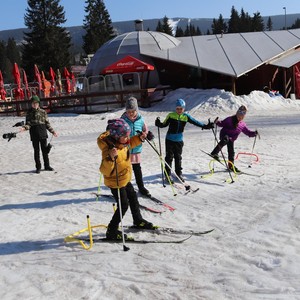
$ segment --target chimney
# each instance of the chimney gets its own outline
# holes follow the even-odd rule
[[[135,30],[138,31],[143,31],[143,20],[142,19],[138,19],[134,21],[135,23]]]

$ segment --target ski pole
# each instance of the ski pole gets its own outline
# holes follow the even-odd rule
[[[165,168],[164,161],[165,160],[163,160],[161,155],[159,155],[160,163],[161,163],[162,173],[162,177],[164,178],[164,172],[166,177],[170,185],[174,196],[178,195],[177,194],[175,191],[172,183],[170,177]],[[154,140],[153,142],[154,146],[152,146],[156,149],[157,149]],[[167,187],[166,186],[164,183],[164,179],[163,180],[163,187]]]
[[[254,140],[252,148],[251,155],[253,155],[254,149],[256,143],[257,135],[256,135],[254,139]],[[248,166],[250,169],[251,167],[251,163],[252,165],[251,161],[252,163],[251,157],[250,155],[250,162]]]
[[[97,193],[96,200],[97,202],[99,197],[100,196],[101,186],[102,177],[102,174],[100,171],[99,180]]]
[[[223,152],[221,148],[220,150],[221,154],[226,166],[226,167],[231,179],[231,183],[235,182],[234,181],[229,168],[229,163],[226,163],[225,157]],[[214,135],[215,140],[218,146],[219,143],[218,138],[217,138],[215,130],[212,127],[212,131]]]
[[[162,149],[161,145],[160,132],[160,127],[156,127],[158,128],[158,132],[159,146],[159,154],[161,158],[162,155]],[[164,168],[162,164],[161,164],[162,180],[163,187],[165,187],[164,178],[163,173],[164,175]],[[159,117],[158,118],[159,120]]]
[[[217,137],[217,126],[215,123],[214,127],[215,133]],[[217,144],[217,140],[215,138],[214,140],[214,148],[215,148]],[[213,166],[212,169],[214,173],[214,159],[213,161]],[[210,122],[210,118],[209,117],[208,122]]]
[[[172,170],[173,172],[178,180],[179,180],[180,183],[184,185],[186,190],[190,190],[190,186],[184,184],[184,183],[181,179],[176,173],[177,172],[174,172],[170,165],[162,158],[158,151],[152,144],[148,139],[149,138],[145,138],[145,139],[152,148],[160,158],[167,167],[170,168],[171,172]],[[140,131],[136,131],[139,133],[140,133]],[[165,170],[166,176],[167,174]]]
[[[121,226],[122,235],[123,251],[127,251],[131,249],[125,245],[125,238],[124,233],[123,220],[122,211],[121,200],[121,196],[119,184],[118,172],[117,163],[117,155],[114,159],[116,172],[116,177],[118,193],[118,203],[120,216]]]

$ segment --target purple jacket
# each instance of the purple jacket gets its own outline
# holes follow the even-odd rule
[[[222,127],[223,127],[220,132],[220,139],[223,139],[225,135],[228,135],[231,141],[235,141],[238,137],[241,132],[250,137],[255,137],[257,132],[249,130],[245,122],[243,121],[238,122],[238,121],[235,115],[226,118],[222,121],[217,121],[217,126]]]

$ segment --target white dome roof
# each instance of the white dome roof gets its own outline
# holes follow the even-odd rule
[[[140,55],[140,52],[144,50],[150,51],[153,50],[154,52],[159,50],[162,51],[170,49],[178,46],[181,42],[177,39],[171,36],[164,33],[152,31],[132,31],[134,32],[125,33],[114,38],[110,40],[98,49],[87,68],[86,75],[88,76],[99,75],[103,68],[128,55],[131,55],[148,63],[152,63],[151,59]]]

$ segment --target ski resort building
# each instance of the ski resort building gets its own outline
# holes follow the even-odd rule
[[[273,31],[239,33],[229,34],[194,36],[177,38],[163,33],[151,31],[144,31],[141,20],[139,20],[136,27],[136,31],[125,33],[112,39],[98,49],[87,68],[86,76],[92,78],[90,82],[91,86],[101,80],[106,86],[110,86],[112,90],[116,88],[111,85],[118,82],[119,88],[125,79],[132,84],[137,84],[141,87],[154,87],[160,85],[169,85],[173,88],[185,87],[190,88],[216,88],[231,91],[236,95],[247,94],[254,90],[262,90],[265,85],[273,89],[279,90],[284,97],[288,97],[292,94],[300,99],[300,29]],[[154,71],[147,70],[147,77],[143,72],[123,72],[121,78],[118,73],[109,75],[109,80],[103,72],[105,68],[126,57],[131,56],[147,64],[154,66]]]

